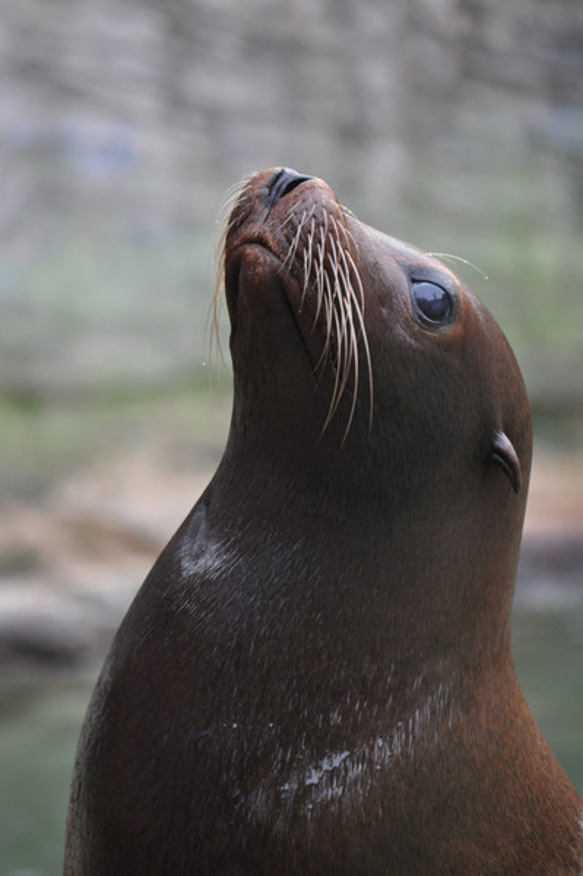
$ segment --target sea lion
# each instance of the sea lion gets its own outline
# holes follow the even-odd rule
[[[282,168],[254,175],[241,191],[227,224],[224,269],[234,371],[234,404],[227,446],[213,481],[157,561],[120,626],[92,698],[79,745],[70,804],[65,869],[66,876],[152,876],[162,874],[305,874],[335,876],[470,874],[474,876],[577,874],[583,864],[582,804],[534,722],[520,689],[511,654],[510,613],[531,460],[531,420],[526,392],[513,354],[491,314],[448,268],[415,248],[366,226],[341,207],[326,182]]]

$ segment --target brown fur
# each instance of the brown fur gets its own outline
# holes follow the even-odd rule
[[[510,651],[510,612],[530,466],[531,430],[528,400],[515,359],[492,316],[450,271],[433,258],[363,225],[340,208],[326,183],[309,178],[272,200],[274,170],[253,177],[240,194],[227,227],[224,259],[235,379],[233,418],[225,454],[213,481],[151,571],[117,634],[91,703],[80,743],[71,798],[65,876],[158,876],[162,874],[305,874],[339,876],[470,874],[474,876],[574,876],[582,865],[581,803],[537,728],[519,688]],[[409,275],[433,276],[452,292],[456,318],[446,325],[427,328],[416,318],[409,291]],[[330,227],[344,251],[345,279],[335,285]],[[321,240],[320,275],[307,266],[315,240]]]

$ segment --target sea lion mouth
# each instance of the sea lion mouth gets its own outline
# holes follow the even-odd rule
[[[317,380],[328,372],[332,377],[331,397],[322,432],[328,427],[346,393],[351,395],[344,440],[349,432],[359,399],[359,390],[364,378],[368,384],[370,408],[368,421],[372,421],[373,397],[372,363],[365,324],[365,294],[359,271],[356,244],[346,221],[347,211],[339,205],[331,189],[320,180],[279,169],[267,181],[263,173],[252,177],[238,194],[229,216],[223,239],[220,268],[225,287],[233,332],[237,329],[237,298],[238,280],[245,251],[250,247],[259,249],[273,259],[273,268],[281,278],[285,294]],[[215,327],[223,290],[215,296]]]
[[[319,382],[318,377],[322,370],[322,351],[311,322],[307,325],[304,312],[297,312],[298,290],[296,280],[284,266],[282,261],[262,240],[243,240],[229,256],[225,273],[225,294],[227,302],[231,327],[231,343],[238,334],[239,320],[247,307],[253,309],[255,293],[259,299],[267,293],[265,287],[258,284],[249,301],[249,289],[243,277],[250,270],[255,273],[260,272],[272,280],[268,282],[270,296],[275,293],[288,315],[290,325],[295,326],[297,338],[303,350],[316,387]],[[240,303],[242,284],[246,284],[245,302]]]

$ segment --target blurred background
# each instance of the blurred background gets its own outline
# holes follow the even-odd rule
[[[230,370],[209,366],[208,314],[214,287],[213,241],[216,217],[228,187],[249,171],[282,164],[328,179],[342,201],[367,222],[430,251],[451,253],[479,266],[455,267],[488,304],[510,339],[525,375],[535,414],[536,456],[514,616],[514,642],[519,673],[534,714],[581,793],[583,786],[583,19],[581,0],[247,0],[51,0],[3,0],[0,38],[0,876],[55,876],[60,872],[66,804],[75,745],[92,683],[114,629],[158,552],[207,484],[224,445],[230,412]]]

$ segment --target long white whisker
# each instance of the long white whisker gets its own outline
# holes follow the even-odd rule
[[[453,254],[441,252],[427,252],[426,256],[438,258],[445,260],[451,260],[465,265],[475,270],[486,282],[489,278],[488,275],[472,262],[462,257]]]
[[[349,283],[349,287],[354,297],[354,304],[360,328],[360,335],[364,348],[369,388],[369,430],[372,426],[374,406],[374,387],[372,365],[372,359],[364,319],[364,291],[359,272],[350,253],[346,251],[346,257],[352,269],[351,273],[356,283],[361,307],[354,291],[354,286],[352,282]]]
[[[285,259],[282,263],[281,270],[289,268],[295,256],[298,246],[304,223],[306,219],[306,213],[304,212],[301,218]]]

